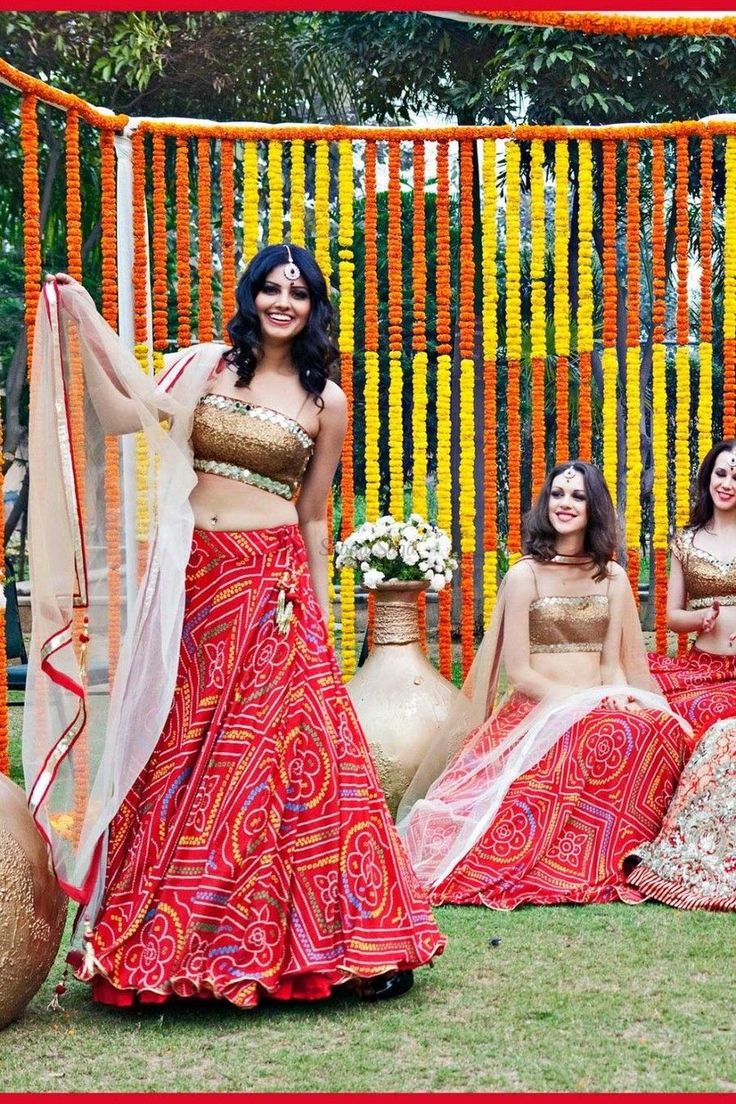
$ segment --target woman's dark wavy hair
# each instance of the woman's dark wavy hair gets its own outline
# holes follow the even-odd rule
[[[609,490],[598,467],[583,461],[575,460],[558,463],[548,474],[535,503],[523,518],[523,545],[525,553],[541,561],[550,561],[554,557],[557,534],[550,522],[548,512],[551,488],[554,479],[571,466],[583,476],[588,516],[588,521],[583,540],[583,551],[590,556],[596,569],[593,578],[597,581],[607,577],[609,563],[615,554],[619,541],[618,521]]]
[[[322,406],[321,396],[333,364],[339,359],[339,352],[330,334],[333,312],[325,279],[314,257],[306,250],[296,245],[288,247],[308,290],[311,308],[305,327],[294,339],[292,345],[292,358],[303,387]],[[227,328],[233,347],[224,357],[237,369],[236,386],[247,386],[251,381],[262,353],[260,324],[255,306],[255,298],[262,289],[272,269],[288,264],[289,258],[286,245],[280,244],[265,247],[253,257],[239,281],[236,294],[238,309]]]
[[[703,528],[713,519],[714,509],[713,501],[710,492],[710,484],[713,472],[719,455],[726,450],[736,452],[736,439],[726,439],[715,443],[703,460],[698,471],[694,484],[690,517],[686,528],[699,529]]]

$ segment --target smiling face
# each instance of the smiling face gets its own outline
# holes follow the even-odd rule
[[[736,508],[736,451],[724,450],[717,457],[712,472],[709,486],[709,490],[715,511],[730,511]]]
[[[556,533],[563,537],[585,532],[588,521],[588,512],[584,478],[582,473],[573,468],[569,467],[554,478],[550,490],[548,509],[549,521]]]
[[[263,286],[256,296],[254,301],[264,341],[282,343],[291,341],[305,328],[311,309],[311,304],[307,285],[301,276],[295,280],[290,280],[285,277],[283,264],[273,268],[268,274]]]

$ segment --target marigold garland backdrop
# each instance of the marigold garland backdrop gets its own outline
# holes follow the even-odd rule
[[[164,352],[201,339],[224,338],[241,264],[263,243],[301,241],[316,254],[331,286],[336,311],[342,378],[353,414],[329,512],[335,537],[389,510],[400,519],[416,508],[451,533],[461,567],[453,590],[442,591],[426,642],[445,675],[466,669],[503,573],[521,550],[521,518],[547,468],[558,459],[591,457],[603,466],[623,518],[627,569],[649,598],[642,609],[661,649],[667,646],[665,619],[666,554],[670,531],[686,516],[689,482],[714,436],[734,435],[736,411],[736,118],[624,127],[509,127],[374,128],[233,124],[128,118],[107,113],[0,63],[0,78],[21,97],[27,322],[31,328],[45,259],[39,212],[39,112],[66,112],[67,267],[85,278],[80,253],[80,136],[94,131],[100,158],[102,310],[133,342],[143,371],[155,371]],[[136,444],[129,484],[121,475],[125,450],[113,439],[106,450],[106,488],[120,538],[108,548],[112,664],[119,647],[119,603],[130,599],[130,580],[119,580],[120,541],[137,541],[135,562],[144,564],[151,470],[143,439]],[[347,569],[335,581],[342,593],[336,632],[346,678],[353,673],[357,654],[354,573]],[[79,379],[69,381],[73,431],[81,432]],[[7,767],[7,722],[0,712],[0,770]],[[132,236],[132,266],[121,265],[121,230]],[[81,610],[75,637],[84,644],[85,616]],[[122,305],[128,287],[131,310],[127,330]],[[135,510],[125,509],[125,493],[135,493]],[[123,518],[136,520],[132,538]]]

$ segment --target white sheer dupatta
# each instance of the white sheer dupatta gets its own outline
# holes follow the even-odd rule
[[[674,715],[649,674],[643,637],[629,585],[620,643],[620,665],[626,681],[616,685],[595,686],[560,698],[550,695],[541,700],[510,729],[495,722],[509,699],[510,687],[498,704],[499,691],[506,686],[502,662],[504,633],[508,631],[505,614],[506,579],[499,589],[493,616],[445,729],[428,751],[398,808],[397,827],[419,881],[430,888],[442,882],[488,829],[513,781],[536,765],[568,729],[608,697],[627,697],[640,706]]]
[[[23,735],[23,762],[30,811],[50,846],[57,879],[69,895],[96,911],[103,887],[106,829],[149,756],[162,730],[173,695],[183,619],[185,570],[191,546],[193,518],[188,499],[195,482],[189,440],[194,406],[216,372],[224,346],[213,343],[194,347],[176,355],[157,381],[143,373],[137,360],[97,312],[92,299],[80,285],[47,283],[40,296],[34,341],[29,428],[30,480],[29,515],[32,627]],[[113,686],[108,685],[111,577],[109,529],[114,518],[105,493],[105,435],[143,431],[152,468],[158,473],[149,498],[150,525],[148,562],[138,590],[134,616],[123,635]],[[80,363],[84,374],[84,459],[75,454],[69,403],[70,372]],[[89,619],[87,647],[74,632],[75,608],[83,608]],[[116,556],[121,576],[137,567],[127,562],[116,522]],[[111,613],[125,624],[124,611],[119,607]]]

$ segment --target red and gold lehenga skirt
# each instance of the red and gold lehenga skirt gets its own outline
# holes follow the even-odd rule
[[[473,904],[508,910],[524,904],[546,905],[563,903],[598,904],[620,899],[635,903],[643,898],[626,884],[622,863],[635,841],[650,841],[656,836],[690,750],[686,734],[675,718],[652,708],[630,713],[597,707],[573,724],[534,767],[518,777],[510,786],[493,821],[476,844],[431,892],[432,904]],[[488,727],[488,740],[496,741],[516,727],[537,704],[515,692]]]
[[[391,822],[362,732],[345,689],[309,579],[305,550],[296,525],[246,532],[195,531],[186,577],[186,605],[173,705],[156,749],[111,822],[103,906],[92,933],[94,999],[107,1003],[162,1002],[172,997],[221,997],[241,1007],[255,1006],[263,996],[282,999],[322,999],[343,982],[428,964],[445,946]]]
[[[629,882],[649,897],[683,909],[736,910],[736,656],[715,655],[693,648],[683,657],[650,656],[650,668],[673,709],[691,722],[699,741],[684,771],[660,833],[654,842],[635,850],[629,861],[637,864],[629,876]]]

